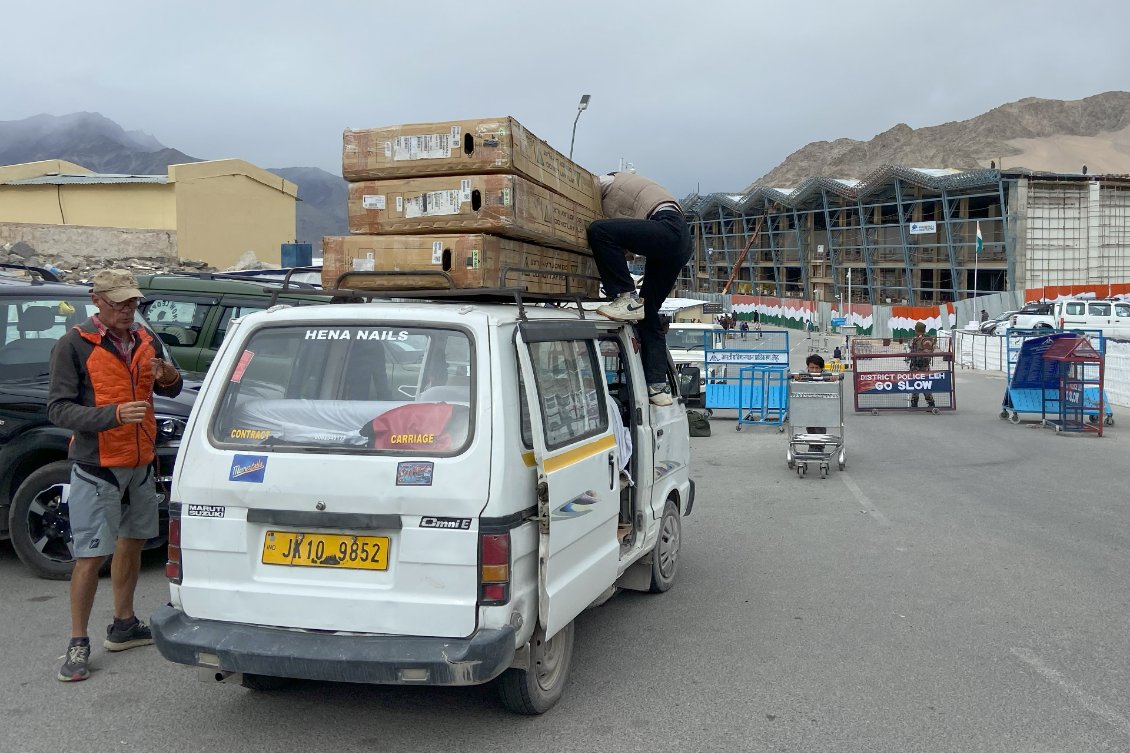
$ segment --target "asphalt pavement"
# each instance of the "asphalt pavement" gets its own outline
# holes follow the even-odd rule
[[[692,517],[686,518],[678,582],[666,595],[625,593],[578,618],[571,682],[560,705],[540,718],[519,718],[501,710],[493,688],[433,689],[301,683],[271,694],[198,680],[196,670],[168,663],[151,647],[110,655],[96,644],[91,680],[69,685],[53,679],[67,638],[67,584],[35,579],[19,564],[7,543],[0,545],[1,748],[22,753],[237,750],[248,753],[275,751],[851,751],[881,752],[1122,751],[1130,749],[1130,632],[1125,630],[1130,534],[1125,472],[1130,442],[1130,418],[1118,410],[1106,436],[1058,435],[1028,417],[1018,426],[999,419],[1003,376],[958,371],[956,412],[846,416],[847,471],[801,479],[785,465],[785,437],[773,427],[753,426],[736,433],[733,411],[716,413],[711,437],[692,439],[698,496]],[[138,606],[147,615],[167,598],[160,554],[146,558]],[[110,616],[109,581],[103,579],[91,628],[96,634]],[[803,362],[803,340],[793,352]]]

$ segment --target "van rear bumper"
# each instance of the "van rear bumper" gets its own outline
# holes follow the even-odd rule
[[[478,631],[467,639],[428,637],[348,635],[307,632],[192,618],[166,604],[151,616],[151,629],[160,654],[170,661],[193,666],[213,667],[224,671],[313,680],[378,684],[473,685],[490,681],[510,666],[515,650],[513,627]]]

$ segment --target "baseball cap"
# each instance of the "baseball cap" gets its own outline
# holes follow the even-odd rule
[[[93,292],[98,294],[115,303],[120,303],[132,298],[140,298],[144,295],[138,288],[137,280],[128,270],[112,269],[99,271],[93,278]]]

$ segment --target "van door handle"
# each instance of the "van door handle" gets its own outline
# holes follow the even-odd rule
[[[609,453],[608,458],[610,485],[610,490],[614,490],[617,476],[616,469],[616,462],[615,453]]]
[[[657,430],[656,435],[658,437],[662,437],[665,431],[661,428]]]

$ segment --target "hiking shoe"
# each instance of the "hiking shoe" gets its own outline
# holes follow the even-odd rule
[[[135,616],[130,623],[123,625],[116,620],[107,627],[107,637],[103,644],[106,649],[113,652],[126,650],[135,647],[150,645],[154,642],[150,629]]]
[[[622,293],[614,300],[597,308],[597,313],[615,321],[641,321],[644,317],[644,304],[635,292],[630,293]]]
[[[88,668],[90,653],[90,645],[88,637],[80,639],[72,639],[67,648],[63,663],[57,675],[58,680],[64,682],[75,682],[85,680],[90,676]]]
[[[670,388],[667,384],[653,384],[648,386],[648,394],[650,403],[657,406],[667,406],[672,405],[672,400]]]

